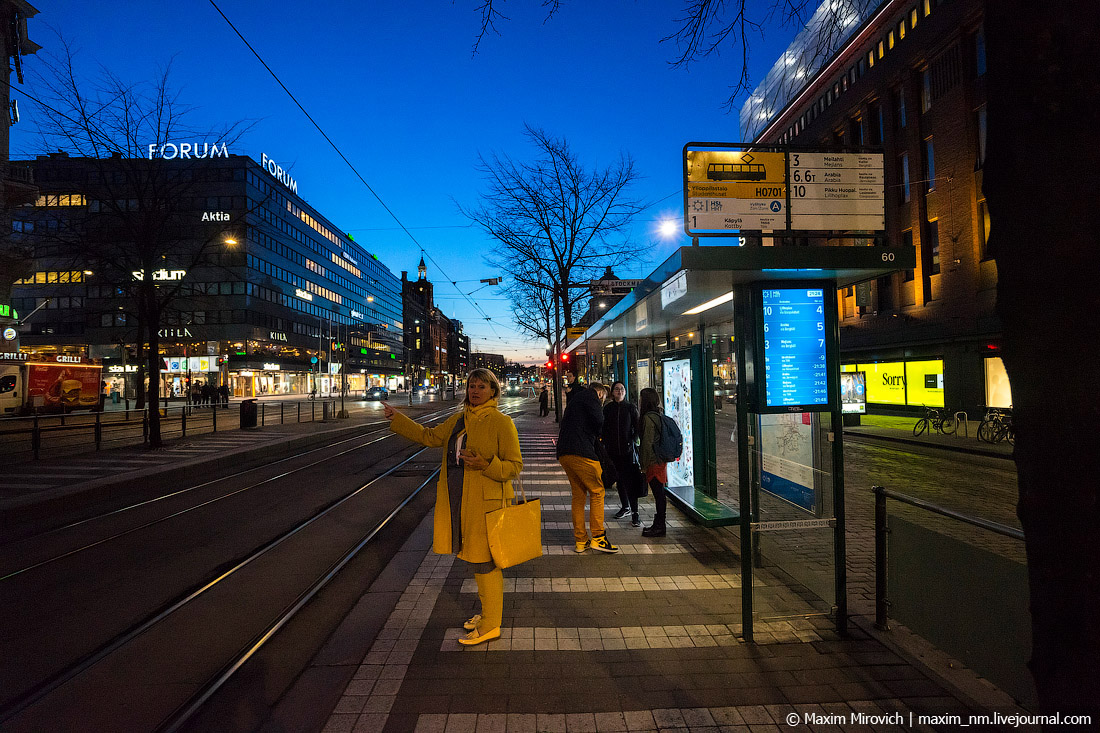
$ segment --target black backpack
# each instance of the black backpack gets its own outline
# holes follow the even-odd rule
[[[663,463],[668,463],[676,461],[681,457],[683,449],[683,441],[680,429],[673,419],[662,413],[658,413],[659,430],[653,444],[653,451],[656,458]]]

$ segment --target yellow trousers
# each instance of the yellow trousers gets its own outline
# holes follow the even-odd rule
[[[574,455],[565,455],[558,459],[566,473],[570,483],[572,492],[572,520],[576,542],[585,542],[588,538],[585,523],[585,505],[590,502],[589,521],[592,537],[599,537],[605,534],[604,519],[604,499],[605,491],[602,481],[602,470],[599,462]]]
[[[482,618],[478,625],[478,634],[483,634],[501,626],[503,610],[503,575],[501,569],[497,568],[490,572],[483,574],[473,574],[478,588],[479,597],[481,604],[481,612]]]

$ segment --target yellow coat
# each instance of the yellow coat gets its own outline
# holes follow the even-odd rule
[[[430,428],[422,426],[398,412],[390,422],[390,430],[417,443],[430,447],[445,447],[459,417],[465,416],[466,448],[487,459],[490,464],[482,471],[464,470],[461,506],[461,529],[464,541],[458,558],[473,563],[490,562],[491,558],[484,515],[502,507],[502,500],[511,505],[514,494],[511,481],[520,475],[523,465],[517,431],[512,419],[496,409],[496,400],[492,400],[475,408],[467,407],[462,413],[457,413],[438,426]],[[452,554],[452,527],[447,479],[448,458],[444,455],[437,490],[434,519],[433,551],[439,554]]]

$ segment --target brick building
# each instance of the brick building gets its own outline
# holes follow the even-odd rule
[[[852,10],[847,20],[851,31],[839,49],[815,63],[813,53],[820,38],[811,27],[799,37],[741,110],[742,136],[747,140],[823,149],[862,146],[883,150],[886,179],[886,237],[890,244],[912,244],[917,250],[917,268],[839,291],[842,368],[867,371],[869,404],[878,409],[918,409],[924,404],[966,410],[973,419],[984,405],[1009,406],[1011,397],[999,352],[1001,327],[994,311],[997,277],[995,256],[986,245],[990,224],[981,187],[985,152],[985,60],[982,0],[893,0]]]
[[[418,265],[418,280],[409,280],[407,271],[401,272],[405,348],[408,359],[407,372],[411,384],[416,385],[452,386],[464,379],[468,368],[469,350],[469,337],[463,333],[462,322],[445,317],[441,310],[434,305],[434,284],[426,278],[426,265],[422,256]]]

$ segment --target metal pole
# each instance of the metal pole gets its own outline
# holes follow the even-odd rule
[[[561,385],[560,342],[561,320],[558,296],[559,290],[556,286],[553,292],[554,303],[555,321],[554,341],[552,349],[553,378],[555,411],[555,422],[560,422],[562,416],[561,399]]]
[[[37,411],[36,411],[33,418],[32,433],[32,448],[34,459],[38,461],[40,452],[41,440],[41,433]]]
[[[95,418],[95,442],[96,450],[99,451],[101,447],[102,435],[101,412],[97,412]]]
[[[753,642],[753,601],[752,516],[748,435],[747,386],[745,382],[747,356],[745,352],[747,342],[751,335],[752,320],[750,316],[749,287],[742,285],[734,288],[735,342],[737,365],[736,414],[739,493],[741,562],[742,574],[742,635],[746,642]]]
[[[887,539],[888,529],[885,488],[873,485],[872,490],[875,496],[875,569],[876,616],[875,627],[881,630],[889,630],[888,615],[889,604],[888,597],[888,559],[887,554],[888,550]]]
[[[187,418],[188,408],[182,406],[181,411],[181,437],[186,437],[186,424]]]

